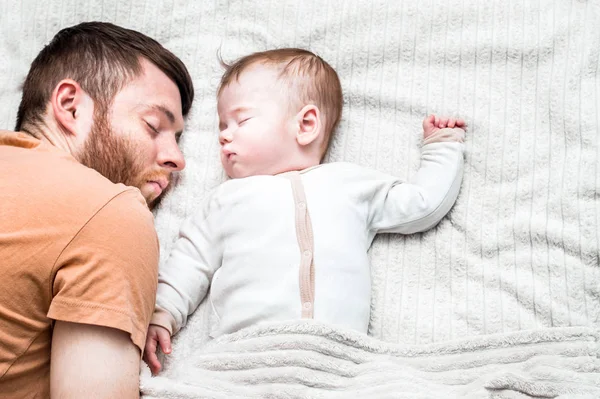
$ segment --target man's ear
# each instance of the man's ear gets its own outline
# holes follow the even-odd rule
[[[303,107],[301,111],[297,115],[298,131],[296,137],[298,143],[302,146],[306,146],[314,142],[321,134],[322,127],[321,124],[321,117],[320,112],[317,106],[311,104]]]
[[[51,104],[54,117],[57,123],[67,134],[75,136],[87,136],[93,123],[93,101],[77,82],[71,79],[62,79],[56,86],[51,97]]]

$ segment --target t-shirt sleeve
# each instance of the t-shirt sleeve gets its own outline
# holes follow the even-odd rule
[[[133,343],[143,351],[148,326],[154,307],[158,275],[159,246],[152,215],[136,190],[126,190],[114,197],[89,219],[65,248],[57,260],[54,269],[54,277],[51,282],[53,297],[47,316],[52,319],[77,323],[82,323],[115,328],[129,333]]]

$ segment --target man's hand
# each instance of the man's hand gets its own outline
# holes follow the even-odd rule
[[[423,129],[424,139],[426,139],[433,134],[439,130],[445,128],[459,128],[463,129],[467,125],[463,119],[445,118],[439,118],[435,115],[431,114],[423,120]]]
[[[161,370],[162,366],[159,361],[156,352],[159,344],[161,349],[165,354],[171,354],[171,339],[169,331],[163,327],[151,324],[148,329],[143,359],[148,365],[150,367],[152,374],[156,375]]]

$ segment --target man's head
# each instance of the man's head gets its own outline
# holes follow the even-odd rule
[[[290,48],[253,53],[240,59],[231,65],[227,65],[218,90],[218,107],[220,126],[221,160],[228,175],[234,178],[262,174],[275,174],[307,167],[318,164],[327,150],[332,134],[340,120],[343,102],[341,86],[338,76],[334,69],[321,58],[306,50]]]
[[[18,110],[16,129],[30,133],[34,136],[64,143],[76,159],[85,165],[95,169],[114,182],[138,187],[150,205],[154,202],[167,186],[171,172],[183,169],[184,161],[176,142],[183,128],[183,118],[190,110],[194,94],[192,81],[184,63],[154,40],[138,32],[107,23],[88,22],[61,30],[34,60],[24,84],[22,100]]]

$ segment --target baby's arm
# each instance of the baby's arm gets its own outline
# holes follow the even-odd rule
[[[421,165],[415,176],[406,184],[392,178],[386,182],[384,179],[379,179],[380,183],[376,189],[370,205],[370,229],[376,232],[384,232],[408,234],[425,231],[436,225],[447,213],[456,201],[462,180],[464,147],[463,142],[465,121],[443,118],[439,119],[432,115],[424,120],[424,143],[422,148]]]
[[[213,274],[220,265],[221,255],[220,246],[214,238],[215,233],[212,227],[211,217],[202,212],[187,220],[182,226],[178,238],[165,265],[159,269],[159,281],[157,293],[156,309],[150,323],[164,327],[172,334],[178,332],[185,324],[189,315],[194,312],[207,293]]]
[[[155,311],[151,320],[147,336],[144,358],[155,375],[161,367],[156,354],[158,344],[167,355],[171,350],[171,342],[170,337],[181,329],[185,324],[189,315],[196,309],[207,293],[212,276],[221,263],[221,254],[220,245],[215,243],[211,219],[206,209],[197,215],[187,220],[183,225],[177,240],[166,264],[160,268]]]

